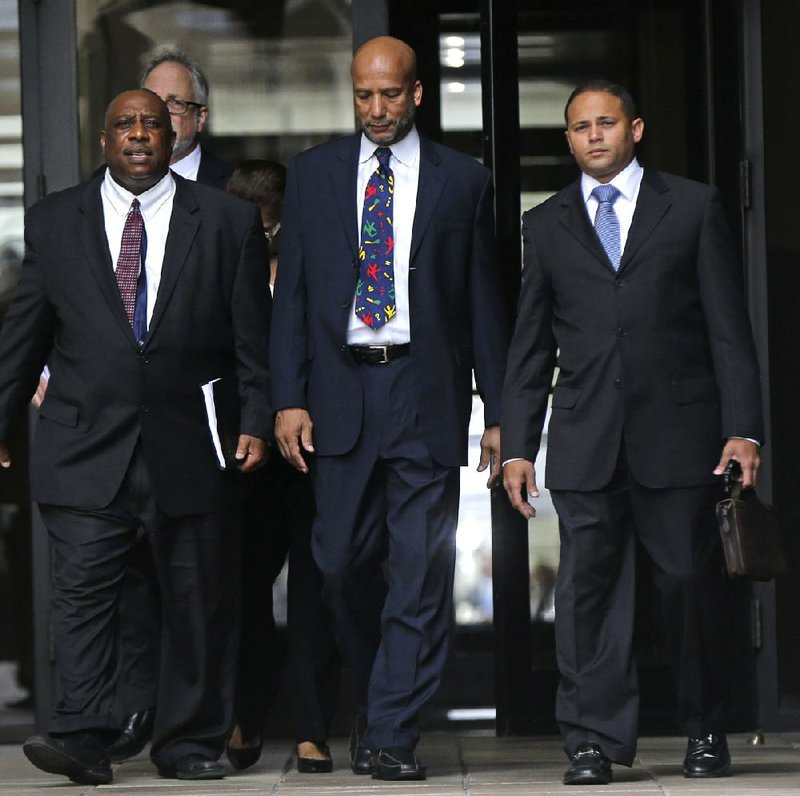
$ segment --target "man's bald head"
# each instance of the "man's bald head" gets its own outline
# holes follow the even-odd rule
[[[386,35],[368,41],[356,51],[351,65],[355,110],[362,130],[369,140],[379,145],[390,146],[405,137],[412,127],[416,109],[421,103],[422,87],[416,76],[416,56],[412,48],[398,39]]]

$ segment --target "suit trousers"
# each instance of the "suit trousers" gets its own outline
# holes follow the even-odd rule
[[[633,654],[636,547],[637,538],[653,565],[678,697],[678,716],[688,736],[696,737],[724,730],[724,709],[728,696],[727,589],[715,512],[720,486],[650,489],[636,482],[627,471],[623,450],[613,480],[603,489],[586,492],[550,490],[559,517],[561,548],[555,598],[557,660],[561,677],[557,694],[556,713],[569,757],[582,742],[597,742],[612,761],[629,766],[635,757],[639,706],[637,676]]]
[[[152,758],[158,766],[172,766],[187,754],[196,753],[213,760],[220,756],[231,724],[234,674],[238,640],[239,523],[233,510],[170,518],[162,514],[155,502],[141,444],[136,449],[119,492],[109,506],[96,512],[50,505],[40,505],[42,517],[50,535],[53,561],[53,631],[61,694],[51,722],[50,732],[64,733],[84,730],[117,728],[116,685],[119,599],[129,554],[142,527],[150,540],[162,598],[160,661]]]
[[[417,713],[437,689],[445,661],[452,613],[452,590],[459,494],[459,468],[443,466],[434,461],[420,436],[417,395],[409,356],[382,365],[358,364],[358,372],[363,384],[363,417],[361,433],[354,448],[345,455],[315,458],[312,468],[317,511],[312,533],[312,551],[324,578],[326,595],[333,613],[340,649],[354,676],[358,706],[367,713],[366,745],[373,749],[390,746],[414,749],[419,737]]]

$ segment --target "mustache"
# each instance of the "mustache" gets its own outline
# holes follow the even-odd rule
[[[142,146],[131,146],[125,147],[122,151],[124,155],[130,155],[141,154],[152,155],[153,151],[151,148]]]

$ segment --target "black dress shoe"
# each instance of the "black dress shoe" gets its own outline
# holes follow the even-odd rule
[[[111,783],[113,778],[109,757],[102,743],[91,732],[76,732],[55,737],[51,736],[32,736],[23,745],[23,752],[33,765],[46,772],[65,776],[75,783],[86,785],[98,785]]]
[[[205,758],[198,754],[190,754],[180,759],[174,767],[170,766],[158,767],[158,774],[165,778],[184,780],[215,780],[224,778],[225,772],[224,767],[219,762]]]
[[[323,742],[312,742],[321,754],[325,755],[326,759],[301,757],[298,753],[297,764],[297,769],[299,773],[330,773],[333,769],[333,765],[328,745]]]
[[[707,778],[724,776],[730,770],[731,760],[725,734],[710,734],[704,737],[688,739],[686,755],[683,764],[683,775],[688,778]]]
[[[260,734],[247,741],[242,741],[242,745],[231,745],[231,741],[237,736],[236,740],[241,739],[241,732],[237,724],[230,737],[226,742],[226,753],[229,761],[233,767],[238,771],[244,770],[256,764],[260,758],[262,751],[262,742]]]
[[[367,775],[373,773],[373,758],[371,750],[363,744],[363,737],[366,731],[366,717],[362,714],[357,714],[355,718],[352,726],[349,745],[351,768],[353,772],[358,775]]]
[[[578,746],[571,758],[569,767],[562,778],[565,785],[578,785],[607,784],[611,782],[613,778],[611,762],[602,752],[601,748],[595,743],[588,742]]]
[[[426,780],[426,767],[418,761],[413,751],[397,747],[385,747],[376,751],[373,755],[373,765],[372,778],[382,780],[393,781]]]
[[[155,715],[155,708],[150,708],[132,714],[124,720],[122,732],[108,747],[108,753],[112,762],[119,763],[138,755],[152,738]]]

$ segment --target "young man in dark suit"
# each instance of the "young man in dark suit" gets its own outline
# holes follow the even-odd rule
[[[293,159],[288,172],[272,340],[277,440],[283,455],[303,472],[312,471],[317,508],[312,544],[334,615],[340,648],[355,677],[358,699],[367,719],[357,718],[350,746],[353,771],[388,780],[425,778],[425,768],[413,754],[419,737],[417,714],[439,684],[450,626],[460,466],[466,463],[473,369],[484,402],[485,420],[480,470],[492,465],[492,482],[499,471],[499,399],[506,353],[506,324],[494,254],[491,175],[482,165],[417,133],[413,118],[422,96],[413,49],[394,38],[382,37],[368,41],[354,55],[352,70],[355,109],[362,133],[313,148]],[[381,563],[386,559],[388,582],[383,579]]]
[[[538,495],[533,463],[539,448],[554,368],[558,366],[547,445],[547,484],[560,520],[561,554],[556,591],[556,645],[561,680],[555,709],[570,761],[564,784],[603,784],[612,780],[611,762],[630,766],[636,752],[638,693],[632,650],[636,538],[651,557],[664,605],[677,677],[679,713],[689,738],[683,770],[686,777],[713,777],[727,773],[730,761],[725,735],[724,580],[714,510],[723,470],[732,458],[742,464],[744,487],[754,486],[759,464],[758,440],[763,439],[758,371],[741,285],[740,268],[717,189],[640,166],[633,153],[645,130],[627,90],[599,80],[576,88],[566,104],[567,142],[583,174],[580,179],[523,216],[524,267],[517,325],[512,342],[503,397],[504,483],[513,505],[528,519],[536,514],[527,497]]]
[[[237,635],[238,527],[235,508],[238,492],[234,472],[217,467],[200,386],[220,376],[237,380],[240,399],[238,468],[246,472],[261,465],[272,428],[267,365],[269,309],[265,243],[257,209],[233,197],[172,175],[168,166],[174,138],[166,105],[152,91],[138,90],[121,94],[109,105],[101,140],[108,168],[85,183],[49,197],[31,209],[26,220],[26,254],[17,295],[7,313],[0,338],[0,466],[11,466],[6,440],[11,419],[28,401],[45,361],[52,375],[39,415],[31,457],[32,491],[50,535],[53,557],[53,629],[61,693],[47,736],[33,736],[22,748],[35,766],[83,784],[103,784],[113,780],[106,747],[119,728],[114,713],[118,597],[128,554],[143,527],[152,546],[163,601],[162,653],[152,758],[162,776],[183,779],[218,779],[225,773],[218,761],[230,724]]]

